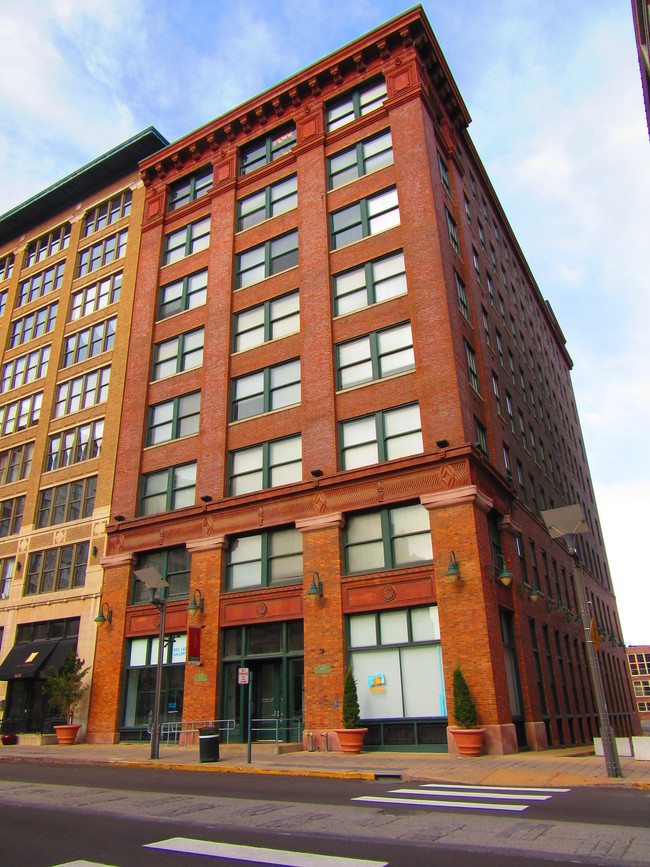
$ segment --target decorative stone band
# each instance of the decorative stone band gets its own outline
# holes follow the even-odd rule
[[[108,555],[99,559],[99,564],[105,569],[117,568],[125,566],[133,566],[136,562],[136,557],[133,552],[123,551],[117,554]]]
[[[336,512],[302,519],[298,519],[295,523],[296,529],[303,533],[328,529],[341,528],[346,524],[342,512]]]
[[[223,534],[219,534],[209,537],[186,541],[186,549],[191,553],[195,553],[213,550],[224,549],[228,548],[228,537]]]
[[[494,501],[489,497],[480,491],[476,485],[467,485],[462,487],[454,488],[448,490],[421,495],[420,500],[421,504],[428,510],[435,510],[445,508],[451,508],[462,505],[472,504],[482,511],[487,513],[494,507]]]

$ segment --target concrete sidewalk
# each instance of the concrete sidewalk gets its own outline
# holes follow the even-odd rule
[[[246,744],[221,744],[219,762],[199,763],[199,748],[161,745],[159,760],[149,760],[150,744],[93,745],[84,743],[69,747],[54,745],[0,745],[0,761],[30,760],[51,763],[82,763],[222,773],[264,773],[370,779],[394,777],[401,780],[462,783],[474,785],[547,787],[566,787],[610,785],[650,789],[650,762],[631,759],[620,759],[623,779],[608,778],[604,758],[595,756],[591,746],[539,752],[527,752],[506,756],[485,756],[466,758],[439,753],[407,752],[365,752],[355,756],[336,752],[289,752],[278,754],[273,744],[253,744],[252,762],[248,765]]]

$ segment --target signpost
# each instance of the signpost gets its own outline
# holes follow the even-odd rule
[[[238,668],[238,685],[248,685],[248,694],[247,733],[247,763],[251,764],[252,758],[252,743],[251,710],[252,703],[251,699],[252,681],[252,673],[249,668]]]

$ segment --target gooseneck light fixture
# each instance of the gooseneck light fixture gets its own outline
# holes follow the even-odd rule
[[[108,602],[102,602],[98,615],[95,619],[95,623],[101,626],[105,623],[111,624],[112,620],[112,610]]]
[[[323,583],[320,577],[318,572],[313,572],[312,577],[312,583],[309,590],[307,591],[307,595],[312,596],[316,596],[323,597]]]
[[[194,616],[204,612],[204,608],[205,600],[200,590],[196,589],[188,606],[188,615]]]
[[[455,552],[453,550],[450,552],[450,556],[449,565],[447,570],[444,575],[452,580],[456,580],[460,578],[460,569],[459,564],[456,558]]]

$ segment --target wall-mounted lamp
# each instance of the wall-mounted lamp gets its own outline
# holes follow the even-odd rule
[[[100,627],[105,623],[111,624],[112,620],[112,610],[108,602],[104,602],[101,606],[98,615],[95,619],[95,621]]]
[[[502,554],[496,554],[496,563],[490,564],[488,567],[488,574],[491,580],[498,580],[504,587],[508,587],[513,581],[515,577],[513,573],[508,568]]]
[[[531,602],[536,603],[539,599],[543,598],[543,593],[539,587],[535,584],[529,586],[526,582],[522,582],[518,587],[519,595],[523,598],[527,597]]]
[[[311,588],[307,591],[307,595],[316,596],[323,597],[323,583],[320,577],[318,572],[313,572]]]
[[[15,569],[16,571],[20,571],[22,567],[22,564],[20,560],[17,560],[15,564]]]
[[[212,501],[212,497],[209,495],[205,495],[200,497],[201,501],[205,503],[208,503]]]
[[[120,523],[124,521],[125,519],[123,515],[116,515],[115,514],[114,519],[117,523]]]
[[[315,469],[311,470],[311,472],[312,477],[319,478],[323,476],[323,470],[321,469]]]
[[[449,566],[445,574],[445,576],[450,578],[452,580],[456,580],[460,578],[460,568],[454,551],[451,551],[450,554]]]
[[[194,616],[200,612],[203,613],[205,601],[201,591],[196,589],[188,606],[188,615]]]

